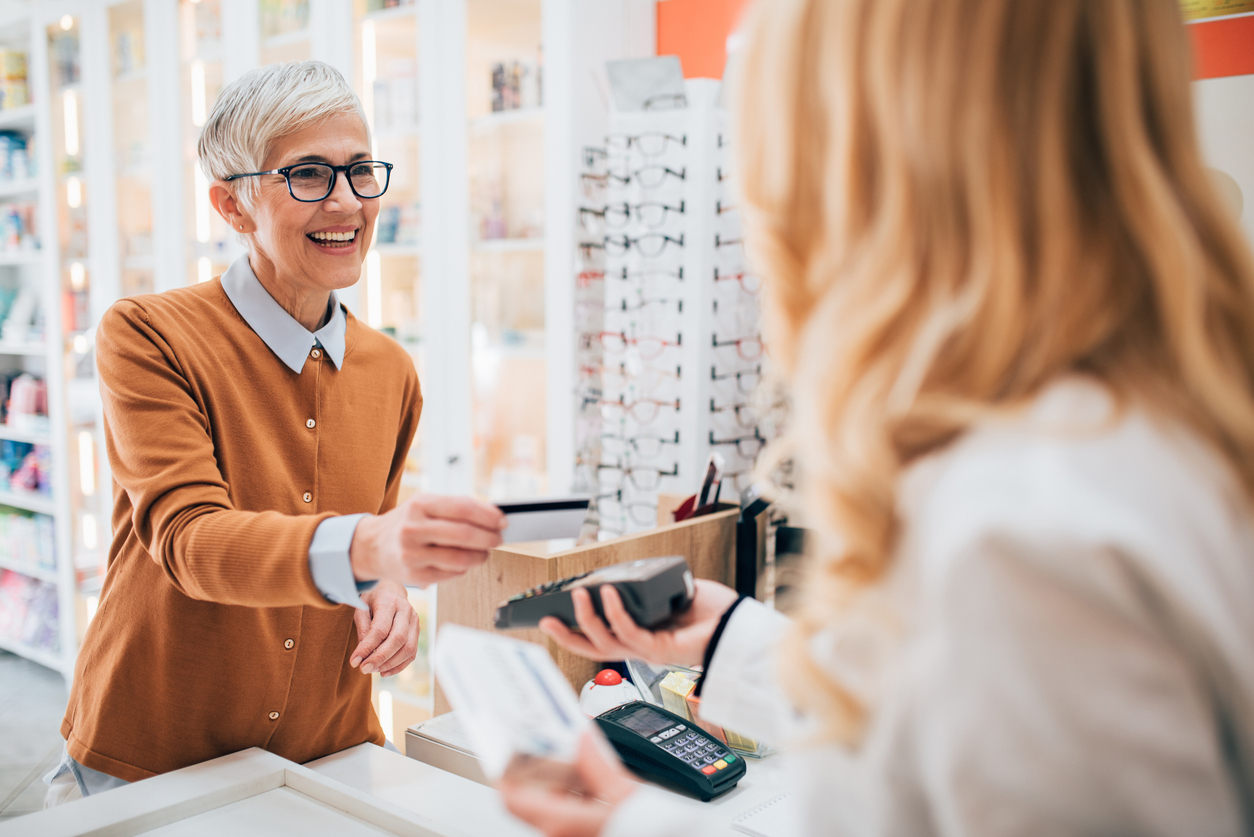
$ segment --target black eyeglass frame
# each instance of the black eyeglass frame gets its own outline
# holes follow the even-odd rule
[[[340,172],[344,172],[351,191],[358,198],[364,200],[373,200],[382,197],[386,192],[390,184],[390,177],[394,164],[376,160],[358,160],[349,164],[340,166],[314,161],[307,161],[267,171],[231,175],[223,179],[227,182],[246,177],[260,176],[276,174],[284,177],[291,197],[299,202],[314,203],[325,201],[333,192]],[[327,192],[322,197],[315,199],[305,199],[295,196],[290,177],[291,171],[307,166],[319,166],[332,170]],[[352,178],[347,176],[348,170],[362,164],[378,164],[384,166],[387,173],[387,177],[378,195],[362,196],[353,184]]]

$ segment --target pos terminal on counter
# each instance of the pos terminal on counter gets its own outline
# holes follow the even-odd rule
[[[707,801],[733,788],[746,773],[745,759],[732,753],[730,749],[698,728],[690,726],[691,722],[662,708],[636,700],[596,716],[597,724],[615,748],[625,764],[646,778],[673,784]]]

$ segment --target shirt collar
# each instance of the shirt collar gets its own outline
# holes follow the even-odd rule
[[[341,369],[345,352],[346,318],[334,290],[330,296],[332,315],[328,322],[315,332],[310,332],[277,303],[256,277],[249,262],[248,255],[244,254],[235,260],[221,277],[222,286],[228,298],[245,321],[279,359],[299,375],[311,349],[320,344],[337,369]]]

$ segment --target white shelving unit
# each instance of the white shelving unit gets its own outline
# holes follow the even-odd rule
[[[52,106],[48,72],[49,55],[44,10],[32,4],[19,8],[0,9],[0,40],[5,48],[25,51],[30,104],[0,112],[0,130],[17,132],[28,138],[28,154],[35,176],[0,183],[0,208],[11,202],[34,203],[39,248],[0,251],[0,283],[38,289],[38,305],[44,328],[38,339],[0,342],[0,367],[10,371],[26,371],[44,378],[48,389],[48,426],[0,425],[0,440],[49,448],[51,495],[15,491],[6,483],[0,487],[0,505],[45,517],[51,521],[52,543],[40,545],[38,563],[18,560],[8,553],[15,543],[7,543],[0,570],[31,592],[38,584],[55,591],[56,621],[52,631],[39,631],[48,644],[33,645],[23,640],[13,622],[0,635],[0,646],[72,678],[78,643],[78,579],[72,547],[69,452],[70,437],[66,431],[66,385],[62,337],[58,214],[55,205],[58,177],[54,167],[48,139],[52,129]]]

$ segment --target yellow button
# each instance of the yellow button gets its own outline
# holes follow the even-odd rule
[[[321,354],[321,350],[314,348],[311,352],[311,356],[315,359],[320,358]]]
[[[306,491],[303,495],[304,502],[309,503],[312,501],[312,494]]]
[[[307,428],[313,429],[316,425],[316,421],[311,418],[306,421]]]
[[[294,640],[289,638],[284,643],[285,649],[291,650],[295,644]]]
[[[279,719],[279,712],[276,711],[269,713],[269,719],[273,721]]]
[[[726,761],[719,759],[718,761],[714,762],[713,766],[718,770],[724,769],[728,766]]]

